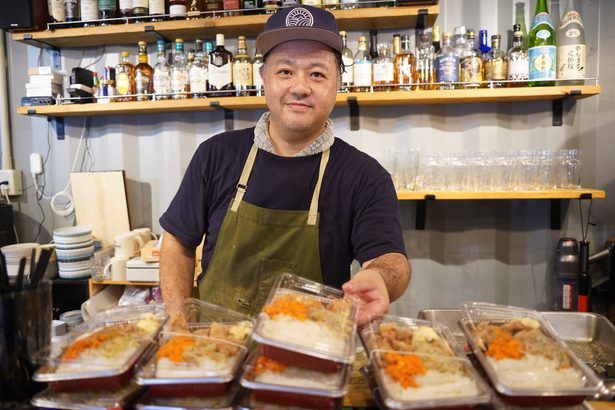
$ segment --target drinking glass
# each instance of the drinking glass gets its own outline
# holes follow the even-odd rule
[[[582,155],[582,151],[577,149],[559,150],[559,184],[560,188],[575,189],[581,188]]]

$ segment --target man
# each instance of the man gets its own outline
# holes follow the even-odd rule
[[[178,192],[159,222],[165,231],[161,254],[160,274],[163,299],[169,312],[178,311],[183,300],[191,295],[195,248],[205,233],[202,268],[204,273],[199,283],[199,295],[204,300],[250,314],[256,314],[263,304],[276,277],[281,273],[288,272],[340,288],[360,304],[359,323],[364,323],[371,317],[386,313],[390,302],[403,294],[410,280],[410,267],[405,253],[396,194],[389,174],[373,159],[334,136],[333,123],[328,117],[334,107],[343,68],[341,61],[342,41],[333,15],[328,11],[308,6],[297,6],[280,10],[269,18],[264,31],[257,37],[257,47],[266,61],[261,69],[268,109],[254,128],[224,133],[210,138],[199,147],[187,170]],[[358,260],[363,268],[349,280],[352,259]]]

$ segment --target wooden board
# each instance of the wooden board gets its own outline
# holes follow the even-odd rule
[[[70,173],[71,188],[74,201],[77,224],[91,226],[94,237],[103,241],[103,246],[113,246],[114,236],[130,230],[130,224],[124,176],[124,171],[102,171],[98,172],[88,172]]]
[[[587,188],[581,188],[577,189],[562,189],[548,190],[526,191],[482,191],[478,192],[464,191],[397,191],[398,200],[423,200],[428,195],[433,195],[436,200],[488,200],[495,199],[499,200],[526,199],[579,199],[583,194],[587,194],[591,195],[592,199],[602,199],[606,198],[606,191],[602,190]]]

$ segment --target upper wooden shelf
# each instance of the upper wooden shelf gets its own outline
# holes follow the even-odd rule
[[[585,98],[599,94],[602,89],[599,85],[578,86],[532,87],[491,89],[457,90],[401,91],[362,93],[338,93],[336,106],[343,106],[355,98],[359,106],[388,106],[399,105],[444,104],[490,102],[506,102],[544,100],[555,100],[570,96],[577,98]],[[183,112],[210,111],[222,108],[234,110],[262,109],[266,107],[265,97],[216,97],[203,99],[166,100],[158,101],[136,102],[122,102],[103,104],[92,103],[88,104],[77,104],[19,107],[17,111],[22,115],[38,115],[56,117],[118,115],[139,114],[154,114],[168,112]]]
[[[270,14],[265,14],[226,17],[127,24],[88,27],[68,28],[30,32],[12,33],[13,40],[41,47],[66,48],[76,48],[108,45],[135,44],[139,41],[155,42],[162,37],[170,41],[180,38],[187,40],[215,36],[218,32],[235,38],[239,35],[254,36],[261,32]],[[415,26],[421,10],[426,10],[427,14],[426,26],[432,26],[439,12],[439,5],[417,5],[390,8],[378,7],[347,10],[333,10],[340,29],[345,30],[395,29],[405,29]]]
[[[591,199],[602,199],[606,198],[606,192],[602,190],[583,188],[577,189],[563,189],[549,190],[527,191],[479,191],[475,192],[459,191],[398,191],[397,195],[399,200],[423,200],[430,196],[434,197],[428,199],[443,200],[504,200],[521,199],[525,200],[532,199],[579,199],[591,195]]]

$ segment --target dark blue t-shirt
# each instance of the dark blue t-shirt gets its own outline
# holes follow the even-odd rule
[[[325,284],[338,288],[349,279],[351,262],[354,258],[361,263],[390,252],[405,253],[397,196],[390,175],[377,161],[343,141],[336,138],[331,148],[330,158],[324,174],[319,201],[319,245],[321,260],[321,270]],[[203,250],[202,267],[204,273],[212,256],[219,230],[231,200],[236,192],[236,186],[254,139],[254,127],[217,135],[203,142],[198,148],[190,163],[179,189],[166,212],[160,218],[161,227],[187,246],[197,246],[205,233],[206,239]],[[281,157],[259,149],[243,200],[257,206],[279,210],[308,210],[317,179],[321,155],[298,157]]]

